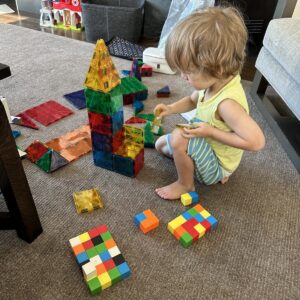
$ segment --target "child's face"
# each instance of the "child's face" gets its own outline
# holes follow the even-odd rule
[[[185,73],[181,72],[181,77],[186,80],[197,90],[203,90],[208,88],[212,86],[217,80],[217,79],[201,72],[196,72],[198,73],[193,72]]]

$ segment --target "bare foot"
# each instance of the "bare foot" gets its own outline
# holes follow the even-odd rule
[[[222,183],[220,184],[224,184],[229,180],[229,176],[225,177],[220,181]]]
[[[193,191],[195,190],[194,186],[188,188],[177,181],[167,186],[161,187],[162,188],[158,188],[154,191],[163,199],[168,200],[173,200],[178,199],[180,198],[182,194]]]

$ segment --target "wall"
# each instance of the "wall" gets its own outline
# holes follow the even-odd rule
[[[298,0],[298,1],[295,8],[293,15],[293,17],[295,17],[300,18],[300,0]]]
[[[19,11],[23,11],[39,15],[40,14],[41,2],[40,0],[16,0],[17,6],[18,4]]]

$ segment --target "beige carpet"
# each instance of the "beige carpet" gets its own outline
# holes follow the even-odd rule
[[[171,160],[159,156],[154,149],[146,149],[145,166],[137,178],[133,179],[93,166],[91,153],[52,174],[47,174],[25,159],[23,163],[43,227],[44,231],[31,245],[19,239],[14,231],[0,231],[0,299],[84,299],[90,297],[81,274],[68,245],[69,239],[93,227],[103,223],[107,224],[116,241],[132,270],[131,277],[106,290],[95,298],[116,299],[300,299],[300,241],[300,177],[248,96],[251,107],[251,114],[261,125],[266,135],[267,147],[259,153],[246,153],[239,168],[226,185],[204,186],[196,185],[201,198],[201,204],[219,220],[219,228],[187,249],[183,248],[166,229],[167,223],[185,210],[179,202],[164,202],[155,195],[154,188],[174,181],[176,177],[175,169]],[[49,99],[53,99],[73,109],[75,114],[47,127],[42,127],[37,131],[21,127],[22,136],[16,142],[22,147],[26,147],[35,139],[47,141],[79,126],[87,121],[87,110],[77,111],[61,95],[81,88],[89,65],[94,46],[90,44],[10,25],[0,25],[0,62],[10,65],[13,76],[0,82],[0,93],[8,98],[11,113],[15,114]],[[145,103],[145,112],[150,112],[160,100],[155,97],[156,90],[166,84],[171,88],[172,98],[162,100],[169,103],[191,92],[191,88],[177,76],[154,74],[153,78],[147,78],[143,81],[149,88],[149,98]],[[72,192],[93,187],[100,189],[106,207],[90,214],[77,215],[72,198]],[[161,227],[145,236],[135,226],[133,220],[135,214],[150,207],[161,220]],[[165,131],[171,130],[175,123],[182,121],[181,116],[173,116],[165,120]],[[118,69],[129,68],[130,62],[120,59],[114,59]],[[249,93],[249,83],[245,83],[245,90]],[[0,208],[5,209],[1,200]]]

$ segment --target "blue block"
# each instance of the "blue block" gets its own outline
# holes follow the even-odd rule
[[[101,259],[103,262],[108,260],[112,257],[111,256],[108,251],[105,251],[99,254],[99,255]]]
[[[144,109],[144,104],[140,101],[136,100],[133,102],[133,106],[134,114],[136,114],[140,112]]]
[[[124,279],[130,276],[131,272],[131,271],[127,263],[125,262],[117,266],[118,269],[121,275],[122,279]]]
[[[198,214],[195,216],[194,217],[199,223],[205,220],[205,218],[200,214]]]
[[[101,151],[99,151],[93,150],[93,154],[94,162],[95,165],[109,170],[113,170],[113,157],[112,153]]]
[[[114,155],[113,160],[113,170],[123,175],[133,177],[134,175],[134,160],[128,157],[124,157],[119,155]]]
[[[144,213],[140,213],[136,215],[134,219],[135,224],[138,226],[139,226],[142,221],[146,219],[146,215],[145,217]]]
[[[206,220],[211,224],[212,228],[212,229],[216,229],[218,222],[216,218],[214,216],[210,215]]]
[[[83,252],[81,253],[76,256],[76,260],[79,265],[83,265],[82,264],[89,261],[89,258],[87,254],[85,253],[87,252]]]
[[[187,220],[191,219],[192,217],[193,219],[193,215],[192,215],[187,211],[183,213],[182,216]]]
[[[194,191],[190,192],[189,193],[192,198],[192,202],[193,204],[199,202],[199,197],[198,193],[197,193]]]
[[[123,76],[129,76],[130,74],[130,70],[122,70],[121,72]]]

